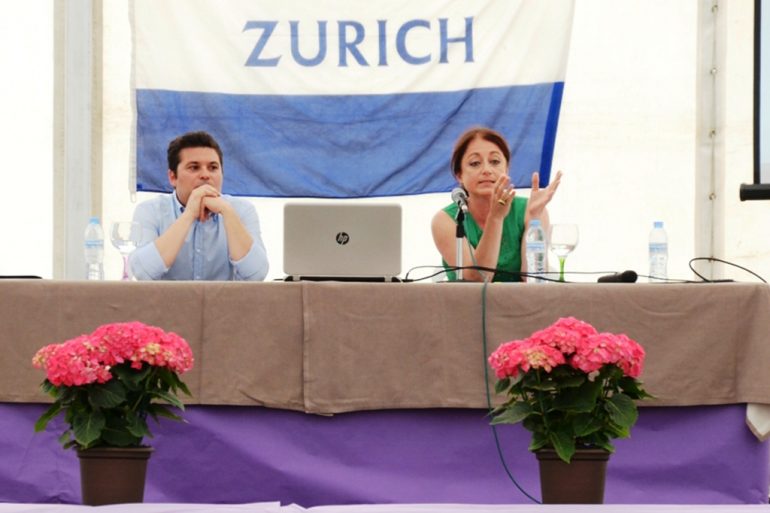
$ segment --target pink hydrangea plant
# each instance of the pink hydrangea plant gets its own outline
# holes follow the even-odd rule
[[[43,430],[50,420],[63,411],[69,426],[60,440],[65,447],[85,448],[100,445],[135,446],[141,444],[143,436],[151,436],[145,420],[148,415],[156,419],[160,416],[181,420],[162,403],[185,409],[176,395],[177,390],[190,395],[189,391],[178,375],[191,369],[194,361],[191,349],[187,342],[177,334],[138,322],[108,323],[91,332],[60,343],[47,345],[39,350],[32,359],[33,366],[46,371],[46,378],[42,385],[43,390],[54,398],[54,404],[41,416],[36,425],[37,432]]]
[[[559,319],[549,327],[535,332],[528,338],[502,343],[489,357],[488,361],[498,380],[495,390],[507,393],[509,400],[492,412],[494,424],[523,422],[523,426],[533,432],[533,441],[530,447],[533,451],[548,447],[554,448],[562,459],[569,461],[578,446],[591,446],[613,451],[611,439],[630,435],[630,427],[635,423],[638,413],[633,400],[649,397],[637,379],[643,371],[645,354],[643,347],[625,334],[601,333],[588,323],[572,317]]]
[[[572,317],[560,319],[547,328],[537,331],[524,340],[515,340],[501,344],[490,356],[488,360],[498,378],[516,377],[520,371],[526,372],[533,368],[544,368],[548,372],[558,365],[565,364],[587,373],[597,371],[607,364],[617,364],[628,377],[637,378],[642,372],[645,354],[644,348],[624,334],[600,333],[591,325]]]
[[[166,368],[180,374],[192,369],[193,357],[191,349],[185,340],[177,334],[138,322],[104,324],[90,334],[82,335],[62,343],[48,345],[40,349],[33,358],[32,362],[34,367],[45,370],[49,381],[56,386],[77,386],[95,383],[106,383],[113,377],[109,370],[115,365],[129,362],[132,369],[141,369],[144,364]]]

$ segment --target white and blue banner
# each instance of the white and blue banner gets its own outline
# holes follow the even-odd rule
[[[224,153],[225,193],[248,196],[341,198],[404,195],[448,191],[455,185],[449,162],[454,141],[466,129],[480,124],[503,132],[512,147],[511,176],[517,186],[529,187],[531,172],[540,170],[542,182],[548,182],[562,96],[573,12],[572,0],[133,0],[137,189],[141,191],[168,191],[166,149],[172,138],[189,131],[207,130],[219,141]]]

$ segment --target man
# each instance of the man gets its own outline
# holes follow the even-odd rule
[[[141,224],[143,236],[140,245],[131,255],[129,261],[132,273],[138,280],[264,280],[268,270],[267,256],[260,234],[260,226],[257,212],[250,203],[221,193],[223,178],[223,155],[218,143],[207,132],[190,132],[171,141],[167,150],[169,183],[176,189],[171,194],[160,196],[142,203],[135,210],[134,221]]]

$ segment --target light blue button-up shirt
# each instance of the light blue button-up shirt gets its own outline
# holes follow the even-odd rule
[[[195,220],[187,235],[184,243],[171,267],[166,267],[154,241],[161,235],[178,219],[184,208],[178,200],[176,192],[167,195],[159,196],[139,204],[135,210],[133,219],[142,225],[142,240],[137,249],[129,256],[129,265],[134,276],[139,280],[264,280],[269,268],[265,249],[261,239],[259,218],[253,206],[246,201],[227,195],[222,195],[234,208],[244,226],[254,241],[248,253],[238,261],[230,260],[223,216],[215,214],[203,222]]]

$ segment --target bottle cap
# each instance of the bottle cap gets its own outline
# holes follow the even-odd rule
[[[530,222],[530,227],[535,227],[540,226],[540,220],[538,219],[532,219]]]
[[[654,224],[654,228],[663,228],[663,222],[661,221],[655,221]]]
[[[97,216],[91,216],[89,220],[89,224],[99,224],[99,217]]]

